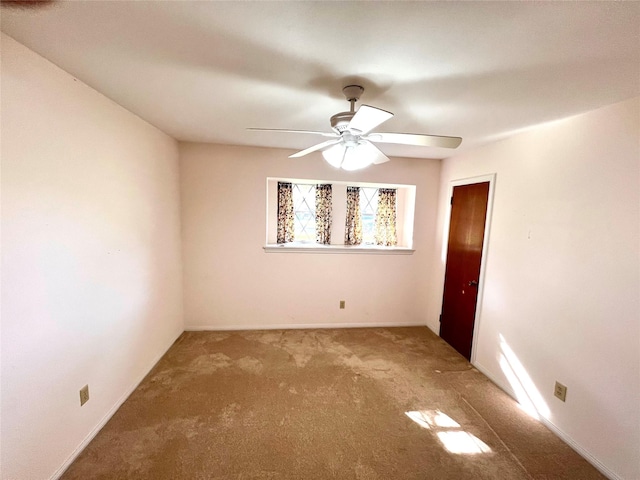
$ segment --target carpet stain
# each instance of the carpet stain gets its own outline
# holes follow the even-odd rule
[[[236,365],[245,372],[254,374],[258,375],[261,374],[264,368],[262,361],[253,357],[247,356],[243,357],[236,361]]]
[[[215,353],[213,354],[207,354],[196,357],[188,366],[188,370],[192,372],[196,372],[200,375],[209,375],[220,369],[226,368],[231,365],[231,359],[223,353]]]
[[[235,421],[241,408],[239,404],[234,402],[224,407],[223,408],[219,415],[219,426],[226,428],[231,428]]]

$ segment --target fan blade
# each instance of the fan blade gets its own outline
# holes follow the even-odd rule
[[[442,136],[400,133],[380,133],[376,132],[366,136],[367,140],[375,142],[401,144],[422,146],[448,148],[455,148],[459,146],[463,139],[459,137]]]
[[[392,113],[373,107],[366,105],[361,105],[349,123],[347,129],[351,131],[358,131],[355,133],[365,134],[392,117],[394,117]]]
[[[341,142],[340,138],[332,140],[328,140],[319,144],[317,144],[304,150],[298,152],[289,156],[289,158],[298,158],[306,155],[315,151],[317,151],[336,144]]]
[[[390,160],[378,147],[371,143],[367,141],[361,141],[358,147],[362,149],[364,154],[372,158],[372,164],[381,164],[390,161]]]
[[[335,133],[322,132],[316,131],[300,130],[278,129],[254,128],[247,128],[247,130],[258,131],[272,132],[287,133],[297,133],[310,134],[321,135],[327,137],[336,138],[340,136]]]

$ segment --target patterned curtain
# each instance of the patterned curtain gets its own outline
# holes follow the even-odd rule
[[[359,245],[362,241],[362,219],[360,205],[360,191],[359,187],[347,187],[347,208],[345,230],[345,245]]]
[[[397,246],[396,225],[396,189],[379,188],[378,193],[378,205],[375,223],[375,241],[376,245],[393,246]]]
[[[278,182],[278,208],[277,231],[277,243],[281,244],[295,241],[294,240],[294,209],[292,187],[292,183]]]
[[[325,244],[331,244],[332,208],[332,184],[325,184],[323,185],[316,185],[316,198],[315,202],[316,224],[316,243]]]

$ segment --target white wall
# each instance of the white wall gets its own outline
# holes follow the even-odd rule
[[[344,172],[328,166],[318,154],[299,159],[288,159],[289,151],[261,148],[219,146],[187,143],[180,145],[181,165],[181,190],[185,307],[185,325],[187,329],[216,328],[263,328],[281,326],[426,324],[425,293],[430,287],[424,272],[429,271],[434,240],[440,161],[393,158],[391,162],[358,172]],[[417,184],[413,255],[324,254],[304,253],[265,253],[266,205],[266,177],[410,184]],[[339,310],[339,300],[346,300],[346,309]]]
[[[501,355],[509,356],[509,347],[517,358],[510,361],[541,416],[558,429],[556,430],[612,477],[640,479],[640,146],[640,102],[638,98],[543,126],[445,161],[442,170],[438,230],[433,283],[440,286],[430,294],[428,326],[437,332],[444,274],[441,251],[448,209],[447,194],[450,180],[497,172],[492,228],[490,234],[483,303],[475,349],[475,364],[508,390],[515,391],[500,364]],[[555,379],[568,386],[566,404],[552,397]],[[518,372],[518,359],[523,368]]]
[[[179,214],[178,147],[175,141],[5,35],[2,35],[1,149],[2,159],[2,448],[2,479],[44,479],[56,475],[77,449],[106,419],[183,330]],[[91,399],[85,406],[79,407],[79,388],[89,383]]]

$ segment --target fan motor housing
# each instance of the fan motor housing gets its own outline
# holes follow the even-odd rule
[[[333,130],[340,134],[346,130],[351,120],[355,114],[355,112],[341,112],[332,116],[330,120],[331,126]]]

